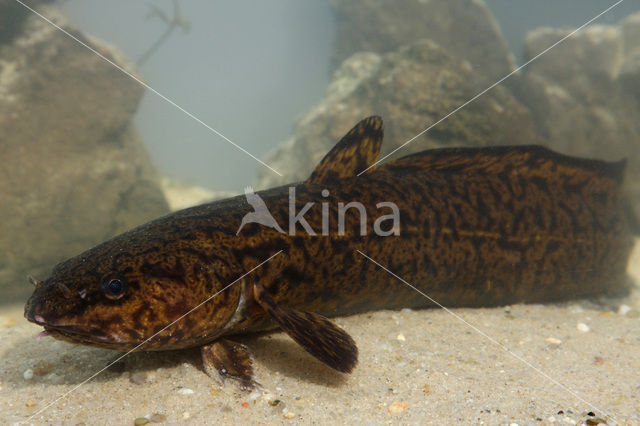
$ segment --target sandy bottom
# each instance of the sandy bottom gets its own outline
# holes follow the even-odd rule
[[[360,349],[359,365],[351,375],[338,374],[313,359],[281,332],[242,338],[254,355],[257,380],[262,383],[266,391],[242,392],[231,383],[223,385],[203,373],[197,351],[131,354],[85,384],[81,383],[119,356],[116,352],[72,345],[47,337],[36,341],[35,336],[42,329],[23,320],[21,306],[0,310],[0,423],[5,424],[135,424],[154,423],[177,424],[263,424],[267,423],[340,424],[402,423],[407,424],[599,424],[640,424],[640,297],[637,290],[625,300],[582,300],[560,305],[519,305],[490,309],[455,309],[450,313],[443,310],[401,311],[379,311],[335,320],[353,336]],[[640,243],[636,245],[629,273],[640,283]]]

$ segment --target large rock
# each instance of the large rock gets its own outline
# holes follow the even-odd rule
[[[0,44],[8,43],[19,33],[22,26],[28,16],[32,14],[26,7],[14,0],[0,0]],[[23,0],[23,2],[32,8],[37,7],[39,4],[53,1],[51,0]]]
[[[474,82],[477,75],[467,62],[456,58],[429,40],[423,40],[383,56],[373,53],[359,53],[346,60],[336,72],[323,100],[300,118],[296,124],[292,138],[282,144],[268,156],[267,162],[286,174],[282,178],[268,171],[261,173],[256,186],[262,188],[306,178],[324,155],[356,122],[368,115],[377,114],[382,116],[385,122],[385,138],[382,149],[384,155],[399,146],[476,95],[478,90]],[[461,145],[476,146],[539,143],[529,113],[503,87],[497,87],[462,109],[398,152],[400,156],[430,148]]]
[[[629,17],[616,26],[593,26],[585,29],[563,42],[529,65],[524,71],[518,91],[518,98],[530,108],[540,134],[554,148],[566,153],[612,160],[628,158],[626,183],[636,217],[640,217],[640,119],[640,13]],[[570,33],[571,29],[558,29],[542,28],[529,33],[525,42],[526,53],[529,59]]]
[[[420,39],[431,39],[449,53],[469,62],[479,82],[494,82],[510,72],[514,67],[514,61],[500,30],[490,11],[482,0],[334,0],[332,4],[337,23],[337,33],[334,44],[333,69],[338,68],[343,61],[356,52],[367,51],[382,53],[394,51],[403,46],[411,44]]]
[[[168,211],[167,205],[155,180],[155,175],[145,149],[131,122],[143,91],[139,84],[70,38],[31,14],[26,19],[19,33],[0,46],[0,254],[0,293],[3,301],[25,297],[32,291],[24,278],[28,272],[42,279],[57,261],[76,254],[113,235]],[[68,25],[53,9],[47,8],[45,13],[66,29],[119,64],[128,65],[114,49],[87,37]]]

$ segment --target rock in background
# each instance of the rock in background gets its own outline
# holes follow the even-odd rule
[[[354,53],[364,51],[383,53],[394,51],[403,46],[412,44],[421,39],[430,39],[447,51],[468,62],[478,82],[496,81],[514,69],[514,60],[501,33],[500,29],[487,6],[480,0],[333,0],[332,5],[337,23],[337,30],[332,61],[333,69],[337,69],[343,61]]]
[[[372,53],[358,53],[347,59],[335,73],[323,100],[300,118],[296,124],[293,137],[278,147],[266,158],[266,162],[284,173],[283,178],[267,170],[261,172],[256,186],[262,188],[306,179],[313,169],[331,147],[360,119],[373,114],[381,115],[385,123],[385,137],[382,148],[383,155],[393,150],[477,94],[479,90],[474,83],[480,78],[467,62],[457,58],[429,40],[421,40],[384,55]],[[504,88],[496,87],[398,152],[397,157],[431,148],[462,145],[475,146],[540,143],[529,112]]]
[[[299,119],[290,138],[268,155],[266,161],[285,174],[282,178],[267,170],[261,171],[255,186],[260,188],[305,179],[328,150],[358,121],[368,115],[381,115],[385,123],[385,138],[381,153],[388,153],[476,95],[490,84],[512,71],[515,63],[496,22],[485,4],[479,0],[336,0],[331,3],[338,23],[333,57],[336,64],[351,54],[335,71],[324,99]],[[398,152],[398,157],[429,148],[460,145],[481,146],[490,145],[539,143],[529,112],[505,88],[497,87]]]
[[[260,188],[305,179],[324,155],[350,127],[363,117],[373,114],[381,115],[385,122],[385,138],[382,151],[387,153],[424,130],[512,71],[514,62],[494,20],[481,0],[402,0],[335,0],[333,4],[338,22],[334,56],[337,62],[352,53],[336,70],[325,97],[297,121],[292,136],[267,156],[266,162],[286,174],[282,179],[269,171],[262,171],[255,185]],[[590,26],[545,54],[508,80],[508,85],[495,87],[436,126],[399,151],[397,157],[426,149],[447,146],[473,146],[538,143],[567,154],[614,160],[628,158],[627,190],[634,212],[629,217],[640,217],[640,66],[640,14],[635,14],[615,26]],[[545,28],[529,33],[526,42],[527,59],[531,58],[573,30]]]
[[[4,37],[0,49],[0,291],[3,301],[19,300],[28,296],[32,290],[24,277],[29,273],[42,280],[56,262],[76,254],[113,235],[169,211],[145,149],[131,121],[143,93],[139,84],[47,23],[29,13],[15,35]],[[114,49],[84,35],[68,25],[54,9],[47,8],[45,16],[53,16],[57,23],[119,64],[128,65]]]
[[[0,44],[4,44],[9,42],[20,33],[21,28],[27,18],[32,12],[14,0],[0,0]],[[54,0],[25,0],[24,2],[32,8],[44,3],[52,2]]]
[[[628,158],[626,184],[635,217],[640,217],[640,14],[633,14],[615,26],[592,26],[584,29],[533,62],[525,70],[517,90],[519,99],[530,108],[539,134],[555,149],[569,154],[613,160]],[[525,41],[526,59],[531,58],[572,31],[568,29],[541,28],[528,34]]]

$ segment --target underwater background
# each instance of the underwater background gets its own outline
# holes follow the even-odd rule
[[[16,302],[29,295],[25,275],[44,276],[55,263],[127,229],[174,209],[237,193],[250,184],[259,189],[303,179],[340,136],[364,115],[379,114],[385,121],[384,155],[404,143],[615,3],[598,1],[536,2],[517,1],[403,2],[400,8],[385,2],[278,1],[274,2],[114,2],[84,1],[42,2],[63,26],[147,84],[147,89],[16,2],[3,0],[1,105],[3,109],[0,203],[0,247],[6,254],[0,262],[0,300]],[[638,5],[624,1],[573,36],[404,147],[394,157],[434,147],[524,144],[544,144],[563,153],[612,160],[629,159],[626,183],[632,226],[640,211],[638,100]]]
[[[51,399],[110,359],[110,352],[62,345],[43,356],[37,342],[23,343],[25,332],[37,335],[37,329],[23,322],[20,310],[33,289],[25,277],[45,278],[55,264],[117,234],[173,210],[240,193],[247,184],[259,189],[305,179],[332,145],[361,118],[376,113],[385,119],[384,156],[443,118],[447,117],[390,158],[438,147],[541,144],[563,153],[612,161],[627,158],[625,213],[631,234],[639,234],[640,203],[640,3],[626,0],[545,53],[548,48],[617,2],[597,0],[532,1],[520,0],[384,0],[170,1],[81,0],[23,2],[66,31],[67,35],[13,0],[0,0],[0,331],[6,334],[0,345],[8,362],[0,375],[0,417],[19,421],[43,406],[33,395],[45,387]],[[436,393],[440,399],[423,406],[392,383],[381,397],[370,374],[385,378],[402,353],[443,371],[452,363],[483,375],[479,365],[504,363],[490,353],[471,360],[450,349],[423,350],[428,341],[447,339],[447,331],[433,324],[446,321],[446,312],[428,318],[411,311],[350,318],[341,323],[371,340],[361,346],[364,354],[388,354],[386,361],[359,368],[369,375],[352,379],[355,387],[339,392],[344,380],[321,370],[281,400],[263,419],[239,410],[242,396],[223,390],[225,402],[207,400],[205,405],[230,421],[240,414],[248,421],[312,421],[320,410],[356,397],[369,401],[348,412],[362,417],[379,405],[380,420],[435,423],[446,420],[447,400],[475,386],[472,372],[451,388],[443,377],[419,385],[421,396]],[[601,369],[586,378],[569,371],[571,389],[596,388],[586,394],[622,417],[599,420],[622,424],[639,422],[637,379],[640,305],[634,292],[626,299],[554,306],[465,311],[475,322],[494,325],[511,345],[526,346],[528,325],[542,327],[540,346],[555,373],[570,366]],[[482,402],[494,385],[509,391],[496,406],[481,408],[465,398],[457,421],[504,423],[511,419],[550,422],[549,416],[585,422],[592,409],[578,400],[550,409],[559,396],[550,393],[543,402],[530,402],[527,395],[547,395],[542,382],[527,391],[527,373],[507,362],[498,369],[512,371],[511,382],[478,382]],[[114,379],[114,394],[125,397],[128,391],[115,377],[136,389],[135,367],[142,364],[147,386],[168,380],[167,389],[190,389],[179,378],[199,379],[198,370],[174,360],[136,358],[98,381],[99,387]],[[141,415],[177,405],[173,414],[163,413],[169,424],[199,420],[193,409],[163,401],[160,387],[153,407],[139,411]],[[295,383],[308,359],[288,367],[263,352],[262,376],[278,370]],[[64,422],[93,424],[93,410],[65,415]],[[357,418],[338,411],[323,420],[342,424]],[[122,411],[115,424],[138,416],[114,402],[110,409]],[[59,352],[86,368],[61,367]],[[215,395],[204,378],[195,391]],[[631,257],[630,276],[638,277],[638,257]],[[281,352],[294,351],[276,336]],[[307,395],[316,392],[321,395],[315,406]],[[616,325],[589,323],[618,318]],[[469,418],[484,409],[488,419]],[[597,354],[584,355],[584,347],[597,348]],[[508,411],[512,398],[523,403]],[[585,408],[567,414],[573,405]],[[41,421],[56,419],[53,411]],[[264,397],[252,395],[251,405]]]
[[[336,68],[347,52],[337,56],[341,41],[336,34],[340,9],[332,6],[329,1],[279,1],[272,2],[180,2],[180,15],[189,23],[188,30],[179,27],[138,67],[146,82],[257,156],[262,158],[280,142],[290,137],[297,118],[321,100]],[[244,184],[253,180],[263,167],[153,94],[146,93],[134,118],[156,166],[162,173],[215,190],[240,192]],[[116,46],[132,60],[139,60],[167,29],[167,23],[154,15],[148,18],[149,6],[144,2],[116,0],[107,4],[98,0],[78,1],[62,2],[62,8],[77,27]],[[574,28],[581,25],[613,3],[596,0],[552,1],[490,0],[485,3],[500,29],[517,66],[526,58],[524,42],[527,33],[539,27]],[[595,23],[613,25],[640,8],[632,2],[624,2]],[[463,22],[456,24],[452,22],[447,36],[469,41],[473,34]],[[396,22],[408,34],[415,32],[415,39],[428,38],[429,32],[416,31],[417,22],[404,22],[400,14]],[[173,8],[170,1],[154,2],[171,18]],[[381,51],[386,52],[395,43],[410,42],[408,38],[381,44]],[[392,22],[371,21],[370,33]],[[357,14],[358,1],[347,12]],[[380,29],[380,36],[395,37]]]
[[[330,147],[358,120],[372,114],[382,115],[386,127],[383,155],[412,138],[610,6],[600,1],[554,2],[463,1],[451,3],[408,1],[398,8],[386,2],[165,2],[85,1],[43,2],[61,24],[106,56],[104,60],[14,1],[3,0],[3,57],[0,87],[5,115],[0,133],[3,138],[0,247],[6,254],[0,261],[0,301],[22,301],[30,292],[24,276],[44,277],[54,264],[123,231],[173,209],[234,194],[249,184],[259,189],[304,179]],[[640,169],[638,107],[638,6],[624,1],[588,26],[398,151],[392,158],[434,147],[527,144],[544,144],[563,153],[612,160],[629,158],[627,182],[632,225],[640,210]],[[146,89],[114,66],[118,64],[148,85]]]

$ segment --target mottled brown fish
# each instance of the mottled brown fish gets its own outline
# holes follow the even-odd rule
[[[357,347],[349,335],[326,318],[370,310],[429,307],[432,303],[361,255],[358,250],[376,260],[444,306],[490,306],[523,302],[545,302],[624,291],[627,284],[625,269],[632,242],[621,215],[620,188],[625,163],[573,158],[536,146],[437,149],[418,153],[375,167],[360,176],[355,175],[376,162],[383,136],[382,120],[373,116],[360,122],[329,152],[306,182],[240,196],[176,212],[131,230],[56,266],[48,279],[38,283],[24,310],[26,318],[45,327],[45,334],[78,343],[127,351],[151,337],[139,350],[164,350],[200,346],[207,371],[234,378],[245,388],[253,385],[250,357],[245,347],[228,340],[227,336],[280,327],[313,356],[340,372],[350,372],[357,363]],[[162,329],[219,291],[215,297],[169,327]],[[347,202],[361,202],[361,210]],[[245,274],[272,256],[270,261]]]

